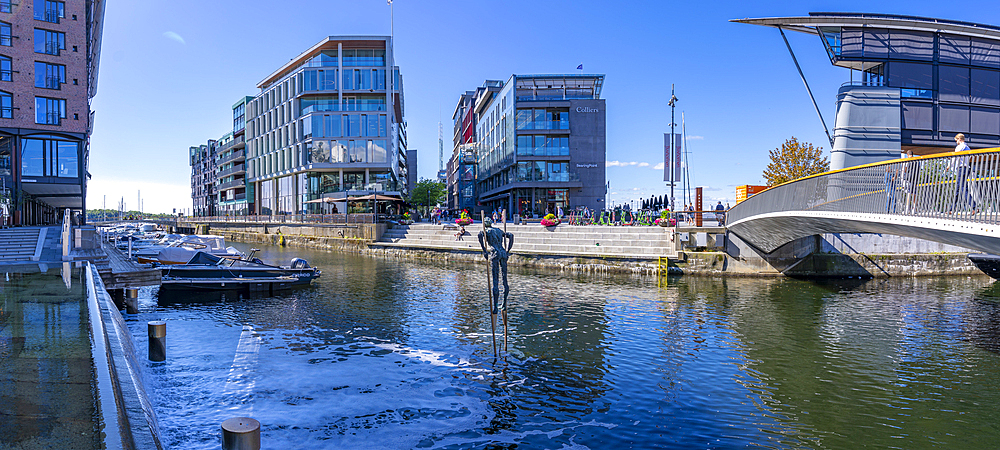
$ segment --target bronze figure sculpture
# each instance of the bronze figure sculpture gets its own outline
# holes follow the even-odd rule
[[[497,316],[501,311],[504,325],[504,351],[507,347],[508,318],[507,313],[507,300],[509,293],[509,288],[507,276],[507,262],[513,242],[513,234],[492,227],[492,222],[491,218],[483,217],[483,230],[478,235],[484,257],[489,261],[488,268],[488,290],[490,294],[491,328],[493,335],[494,354],[497,355],[496,336],[496,324]],[[499,285],[501,274],[503,285],[503,295],[501,301]]]

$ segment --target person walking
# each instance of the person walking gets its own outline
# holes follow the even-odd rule
[[[976,203],[970,194],[970,178],[975,178],[970,164],[970,157],[966,155],[955,157],[954,163],[956,174],[956,180],[955,195],[952,207],[949,213],[959,210],[963,210],[970,207],[975,214]],[[955,136],[956,145],[955,152],[967,151],[972,149],[965,143],[965,135],[960,133]]]
[[[723,226],[725,222],[725,208],[720,200],[715,207],[715,216],[717,220],[718,226]]]

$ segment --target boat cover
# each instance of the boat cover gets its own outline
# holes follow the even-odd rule
[[[216,265],[222,258],[213,255],[202,251],[197,251],[186,264],[199,264]]]

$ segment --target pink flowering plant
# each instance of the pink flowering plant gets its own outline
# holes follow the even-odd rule
[[[548,214],[540,221],[541,225],[548,227],[552,227],[558,225],[560,222],[554,214]]]

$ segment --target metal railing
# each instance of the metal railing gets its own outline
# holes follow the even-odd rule
[[[756,194],[732,208],[728,215],[728,223],[733,224],[751,217],[770,213],[797,211],[812,211],[854,213],[915,217],[939,218],[985,224],[997,224],[1000,219],[1000,148],[985,149],[901,159],[838,170],[803,178],[771,188]]]
[[[347,225],[373,223],[374,219],[372,213],[353,213],[349,214],[337,213],[335,214],[294,214],[272,215],[236,215],[214,216],[190,216],[179,219],[177,223],[200,223],[209,222],[232,223],[290,224],[343,224]],[[392,218],[384,214],[379,214],[377,219],[380,223]]]

